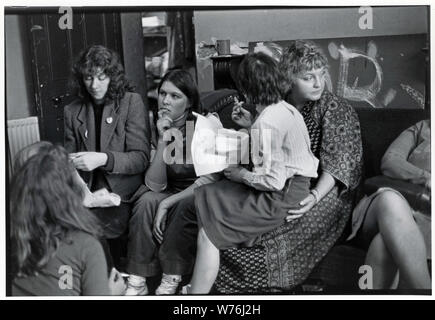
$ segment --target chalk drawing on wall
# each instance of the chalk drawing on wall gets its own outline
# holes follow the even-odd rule
[[[417,102],[421,108],[424,108],[425,104],[425,98],[423,94],[417,90],[413,88],[409,85],[401,83],[400,85],[403,90],[409,95],[411,96],[411,98]]]
[[[383,74],[382,69],[376,59],[377,53],[377,46],[372,40],[368,44],[367,54],[356,49],[348,48],[342,44],[338,46],[333,42],[329,43],[328,48],[330,54],[333,59],[339,59],[339,72],[337,84],[337,95],[353,101],[365,101],[375,108],[380,108],[384,107],[381,102],[377,100],[376,96],[380,91],[382,86]],[[358,86],[358,77],[355,78],[352,85],[348,84],[349,63],[351,59],[355,59],[360,58],[367,60],[374,65],[376,72],[372,83],[364,86]]]
[[[397,90],[390,88],[386,94],[384,96],[382,100],[382,102],[383,106],[387,106],[393,101],[397,94]]]

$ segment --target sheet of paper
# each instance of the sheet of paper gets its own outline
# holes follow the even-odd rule
[[[238,140],[243,142],[242,145],[244,146],[242,154],[246,154],[247,144],[249,140],[249,134],[228,129],[224,129],[222,124],[218,118],[212,115],[204,116],[196,114],[197,118],[191,146],[192,158],[196,174],[199,176],[222,171],[231,164],[237,164],[237,154],[240,148]]]
[[[103,207],[108,207],[119,206],[121,201],[121,197],[114,193],[110,193],[106,188],[98,190],[93,193],[90,191],[87,185],[79,174],[76,169],[75,173],[76,177],[76,181],[81,187],[83,194],[84,194],[83,205],[88,208]]]

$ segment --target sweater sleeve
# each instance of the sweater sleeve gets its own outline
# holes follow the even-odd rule
[[[387,150],[382,159],[381,168],[383,174],[392,178],[400,179],[412,182],[418,184],[424,184],[426,180],[430,178],[430,173],[416,166],[408,161],[409,156],[418,143],[418,137],[420,132],[418,124],[403,131],[393,142]]]
[[[330,94],[325,94],[319,102],[323,115],[321,121],[322,129],[322,133],[320,155],[320,166],[322,170],[328,173],[341,183],[341,192],[354,189],[358,186],[362,176],[363,152],[360,125],[357,113],[347,101]]]

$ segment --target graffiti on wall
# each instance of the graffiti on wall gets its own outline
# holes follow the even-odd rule
[[[368,103],[373,107],[377,108],[381,108],[382,104],[377,100],[377,96],[380,91],[382,86],[383,74],[381,66],[376,60],[377,50],[376,44],[371,40],[368,45],[368,49],[366,53],[360,51],[355,49],[347,48],[342,43],[339,47],[332,41],[328,46],[329,54],[335,60],[339,59],[339,75],[338,77],[336,94],[352,101],[364,101]],[[356,58],[365,59],[369,62],[372,63],[375,68],[375,73],[373,81],[368,85],[362,86],[358,86],[358,76],[356,76],[351,86],[348,82],[350,80],[348,72],[349,68],[349,63],[351,60]]]

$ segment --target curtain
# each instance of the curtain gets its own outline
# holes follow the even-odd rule
[[[169,45],[168,44],[169,52],[169,68],[180,67],[187,69],[194,67],[195,57],[194,26],[193,28],[193,11],[170,11],[167,15],[167,24],[170,28]]]

